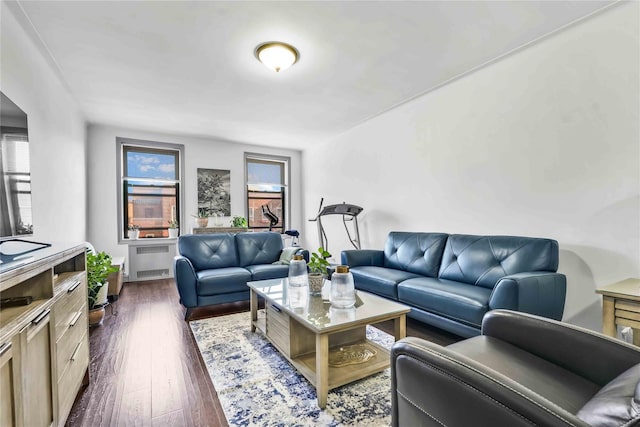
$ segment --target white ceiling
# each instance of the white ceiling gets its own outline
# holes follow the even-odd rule
[[[11,8],[25,14],[46,47],[90,122],[283,147],[298,148],[338,134],[380,113],[550,33],[611,3],[606,1],[493,1],[281,2],[87,1],[20,1]],[[253,57],[257,44],[275,40],[285,41],[295,46],[302,56],[296,65],[278,74],[266,68]]]

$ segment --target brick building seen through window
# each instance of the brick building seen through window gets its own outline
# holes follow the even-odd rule
[[[283,233],[287,227],[288,214],[287,204],[288,182],[288,158],[270,158],[246,156],[247,206],[247,216],[249,229],[257,231],[268,231],[272,222],[266,212],[273,214],[277,219],[277,223],[271,226],[272,231]]]

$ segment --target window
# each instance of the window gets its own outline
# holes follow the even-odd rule
[[[245,165],[246,173],[245,180],[247,187],[247,216],[249,229],[260,231],[269,230],[271,221],[269,216],[273,215],[273,221],[278,220],[272,227],[272,231],[283,233],[287,228],[289,215],[288,194],[289,158],[246,153],[245,158]]]
[[[0,211],[3,217],[0,223],[0,236],[33,234],[31,195],[31,180],[29,158],[29,147],[26,129],[18,133],[12,133],[10,128],[2,126],[2,139],[0,145],[0,194]]]
[[[120,241],[126,237],[128,229],[134,226],[140,229],[139,238],[165,238],[169,236],[168,229],[170,221],[174,220],[180,223],[181,204],[182,158],[183,146],[178,145],[123,139],[118,138],[118,166],[120,179],[119,192],[119,209],[120,213],[119,230]]]

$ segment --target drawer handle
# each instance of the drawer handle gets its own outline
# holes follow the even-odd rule
[[[81,341],[76,347],[76,348],[70,358],[71,361],[75,361],[78,353],[81,347],[82,343]]]
[[[12,346],[12,342],[8,342],[3,344],[0,347],[0,357],[4,355]]]
[[[77,322],[82,314],[82,310],[81,310],[77,312],[69,324],[69,328],[74,327]]]
[[[47,309],[38,315],[32,322],[32,324],[36,325],[38,324],[47,317],[50,313],[50,309]]]
[[[279,313],[281,313],[281,309],[275,305],[273,304],[272,303],[271,307],[273,310]]]
[[[77,289],[81,283],[80,281],[75,281],[73,285],[69,288],[67,292],[70,293],[71,293]]]

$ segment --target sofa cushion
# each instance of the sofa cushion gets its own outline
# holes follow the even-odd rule
[[[190,260],[193,266],[196,271],[219,268],[239,266],[234,237],[230,234],[224,233],[218,234],[208,234],[186,235],[180,236],[178,241],[179,253]]]
[[[385,243],[384,254],[384,267],[406,271],[424,276],[437,277],[445,243],[449,235],[441,233],[390,232]]]
[[[404,271],[388,268],[372,266],[358,266],[350,269],[354,279],[355,287],[359,289],[379,295],[394,299],[398,297],[396,287],[398,283],[411,278],[420,277],[416,274]]]
[[[238,250],[239,260],[240,266],[245,266],[261,264],[270,264],[279,260],[280,254],[283,248],[282,239],[280,234],[275,232],[247,232],[235,234],[235,237]]]
[[[523,272],[546,271],[556,272],[558,265],[558,245],[555,240],[535,238],[508,236],[492,236],[450,235],[447,240],[444,251],[438,277],[444,279],[482,286],[491,289],[501,277]]]
[[[611,381],[604,387],[580,409],[577,414],[578,417],[592,426],[600,427],[619,426],[640,426],[640,363],[630,368]]]
[[[289,265],[269,264],[263,264],[259,265],[244,266],[251,274],[253,280],[264,280],[278,278],[283,278],[288,276]]]
[[[489,309],[488,303],[491,293],[490,289],[472,285],[434,278],[421,277],[409,279],[398,284],[397,289],[399,301],[415,307],[475,326],[480,327],[484,315]]]
[[[251,281],[251,273],[246,269],[238,267],[228,267],[224,268],[220,268],[200,271],[196,273],[197,277],[197,295],[214,295],[248,290],[247,281]]]

